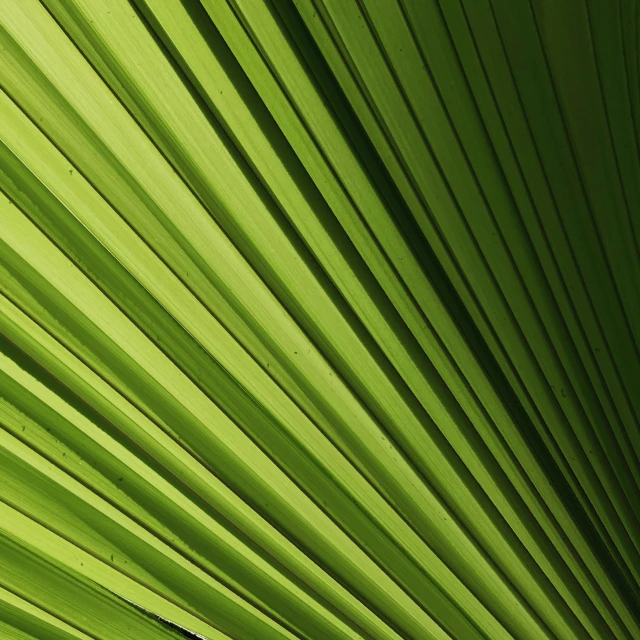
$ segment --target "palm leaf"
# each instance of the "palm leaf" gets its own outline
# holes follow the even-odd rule
[[[536,638],[640,638],[640,349],[640,174],[637,3],[631,0],[151,0],[6,0],[0,13],[0,478],[0,636],[13,639],[174,638],[188,630],[207,638],[532,639]]]

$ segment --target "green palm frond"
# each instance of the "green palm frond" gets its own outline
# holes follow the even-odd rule
[[[185,629],[206,638],[379,640],[640,639],[640,165],[639,2],[629,0],[3,0],[0,17],[0,640],[110,640],[179,638]]]

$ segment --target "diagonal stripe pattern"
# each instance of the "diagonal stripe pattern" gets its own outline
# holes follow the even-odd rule
[[[526,640],[640,638],[640,94],[637,0],[5,0],[0,11],[0,637],[15,640],[178,639],[180,626],[209,639]]]

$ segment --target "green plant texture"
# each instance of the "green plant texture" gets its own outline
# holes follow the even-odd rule
[[[0,0],[0,640],[175,640],[187,634],[209,640],[639,640],[640,628],[640,4],[638,0]]]

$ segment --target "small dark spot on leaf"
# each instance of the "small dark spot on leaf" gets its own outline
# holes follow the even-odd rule
[[[110,558],[113,563],[114,560],[114,556],[112,555],[111,554]]]
[[[123,482],[123,477],[120,477],[118,480],[121,482],[122,480]]]
[[[70,169],[69,171],[69,175],[73,175],[73,169]]]
[[[561,389],[561,393],[562,397],[567,397],[565,393],[564,389]]]
[[[24,432],[26,429],[25,425],[22,425],[22,431]]]

